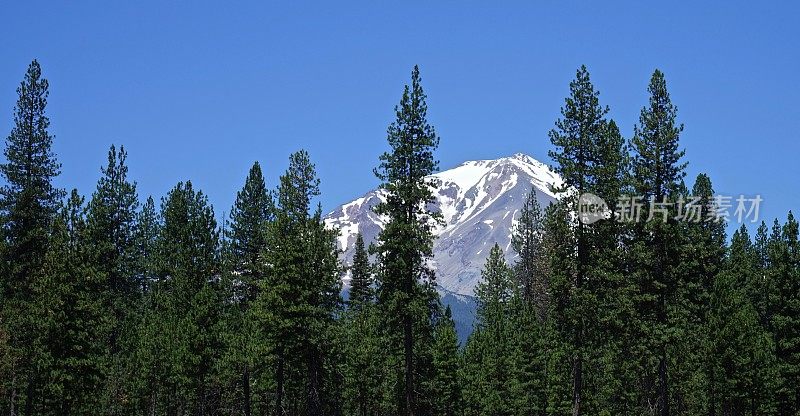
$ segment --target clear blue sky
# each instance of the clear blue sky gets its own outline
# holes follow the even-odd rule
[[[38,58],[51,85],[49,108],[56,149],[64,169],[58,183],[91,194],[110,143],[124,144],[129,152],[130,175],[139,183],[140,196],[163,196],[177,181],[190,179],[208,194],[218,214],[228,210],[253,160],[262,162],[270,187],[285,168],[290,151],[308,149],[321,177],[325,211],[358,196],[377,184],[370,171],[386,148],[385,130],[413,65],[419,63],[429,101],[429,116],[442,138],[438,156],[444,169],[469,159],[493,158],[523,151],[549,163],[547,131],[552,127],[577,67],[586,63],[602,98],[627,137],[631,135],[641,107],[647,102],[647,81],[655,67],[663,70],[685,131],[682,137],[691,177],[702,171],[710,174],[718,193],[763,195],[762,217],[783,217],[789,209],[799,210],[800,88],[796,72],[800,66],[800,8],[797,2],[751,2],[674,6],[664,1],[651,8],[643,2],[504,2],[504,7],[488,7],[485,2],[385,2],[300,4],[164,2],[19,2],[0,4],[0,130],[4,137],[11,128],[15,89],[31,59]]]

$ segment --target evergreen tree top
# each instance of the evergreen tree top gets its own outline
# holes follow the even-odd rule
[[[304,150],[300,150],[290,155],[289,166],[285,174],[280,177],[277,193],[277,203],[278,211],[292,220],[302,220],[308,218],[312,204],[312,200],[320,194],[319,187],[320,181],[316,175],[315,165],[311,162],[308,152]]]
[[[260,165],[256,161],[250,169],[243,188],[237,192],[236,199],[230,213],[230,229],[225,231],[225,237],[230,238],[230,250],[236,260],[243,269],[253,271],[258,258],[265,245],[264,228],[266,224],[274,218],[274,202],[272,193],[267,189]]]
[[[390,195],[402,195],[405,200],[419,203],[431,201],[433,197],[430,188],[433,184],[423,178],[433,173],[438,169],[438,163],[432,154],[439,145],[439,139],[433,126],[428,123],[426,96],[422,88],[419,69],[416,65],[412,72],[412,81],[410,86],[406,85],[399,105],[395,107],[396,119],[387,129],[387,139],[392,151],[383,153],[379,158],[381,163],[373,172],[382,182],[381,186],[390,191]]]
[[[648,106],[642,108],[639,119],[639,123],[634,127],[634,137],[630,140],[634,153],[634,175],[638,183],[638,192],[644,196],[653,196],[660,198],[675,192],[677,185],[685,176],[686,162],[680,162],[686,151],[679,149],[679,137],[684,127],[676,122],[677,114],[677,107],[672,103],[663,73],[657,68],[651,78],[648,88],[650,96]]]
[[[555,126],[548,134],[552,143],[558,150],[549,152],[549,156],[556,162],[554,170],[561,175],[564,180],[564,189],[574,188],[583,193],[588,187],[593,184],[598,156],[602,153],[601,143],[606,132],[607,124],[605,117],[609,111],[608,107],[601,106],[599,102],[599,93],[592,85],[587,67],[583,64],[576,72],[576,78],[570,82],[570,94],[565,99],[565,103],[561,110],[562,117],[556,121]]]
[[[122,145],[118,151],[112,143],[108,152],[107,165],[101,168],[101,176],[97,183],[97,187],[89,204],[90,222],[94,223],[95,231],[107,234],[95,238],[112,239],[111,243],[118,245],[127,243],[119,241],[121,238],[130,237],[133,229],[139,204],[138,195],[136,190],[137,184],[128,179],[127,153]]]
[[[478,305],[477,315],[480,321],[486,321],[491,317],[501,312],[511,300],[515,292],[515,287],[513,283],[513,277],[511,268],[507,265],[503,251],[496,242],[491,250],[481,274],[482,279],[477,285],[475,289]]]
[[[3,209],[13,209],[23,191],[39,206],[43,209],[44,215],[53,216],[58,209],[64,191],[53,186],[52,179],[60,174],[61,165],[52,150],[54,136],[49,132],[50,120],[45,111],[49,94],[49,83],[42,75],[41,67],[35,59],[29,66],[23,80],[17,89],[18,99],[14,108],[14,126],[6,141],[6,147],[4,151],[6,162],[0,165],[0,172],[6,180],[6,185],[1,189]]]
[[[373,293],[372,285],[373,283],[372,273],[367,251],[365,245],[362,234],[358,233],[356,238],[354,255],[353,256],[353,263],[351,269],[351,286],[349,296],[349,304],[358,307],[361,305],[372,301]]]
[[[215,262],[218,246],[218,231],[213,209],[202,191],[195,190],[190,181],[178,183],[162,200],[161,211],[162,224],[157,242],[158,248],[158,258],[161,262],[159,273],[163,276],[179,272],[183,278],[191,280],[196,287],[210,279],[215,270]]]

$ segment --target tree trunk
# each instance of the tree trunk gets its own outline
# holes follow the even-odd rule
[[[244,416],[251,416],[251,397],[250,374],[249,365],[245,363],[244,370],[242,375],[243,393],[243,410]]]
[[[275,416],[282,416],[283,412],[283,404],[282,404],[284,385],[284,362],[283,351],[279,351],[277,359],[276,379],[275,412]]]
[[[581,411],[582,379],[582,360],[579,352],[575,357],[573,372],[573,399],[572,416],[579,416]]]
[[[34,383],[37,376],[33,375],[28,381],[26,388],[25,415],[31,415],[36,414],[33,412],[34,404]]]
[[[10,399],[10,416],[17,416],[15,405],[17,397],[16,380],[16,370],[12,368],[12,377]]]
[[[308,369],[309,385],[307,409],[309,416],[322,416],[322,408],[320,394],[320,385],[321,367],[319,354],[313,346],[309,358]]]
[[[404,328],[404,343],[405,365],[405,402],[406,410],[405,414],[408,416],[414,416],[415,412],[414,384],[413,377],[413,342],[412,321],[409,313],[407,310],[404,315],[404,320],[403,324]]]
[[[669,416],[670,412],[669,401],[669,392],[667,368],[666,355],[666,348],[662,346],[662,352],[659,365],[659,393],[661,405],[660,414],[662,416]]]

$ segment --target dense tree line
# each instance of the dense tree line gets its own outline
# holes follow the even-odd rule
[[[380,156],[374,172],[389,196],[375,210],[388,221],[373,245],[357,237],[352,265],[340,264],[335,231],[324,226],[318,198],[320,180],[306,151],[290,154],[289,167],[270,190],[257,161],[252,167],[228,217],[219,223],[208,198],[189,181],[179,183],[158,202],[150,196],[141,202],[135,181],[128,177],[126,149],[111,146],[95,190],[88,197],[53,185],[60,172],[46,110],[49,86],[35,60],[22,80],[0,171],[5,181],[0,193],[0,413],[9,415],[132,414],[155,415],[641,415],[791,415],[800,412],[800,247],[796,218],[760,225],[752,238],[744,225],[728,241],[724,221],[681,221],[677,208],[643,204],[641,216],[652,221],[618,221],[612,217],[588,224],[577,215],[580,195],[591,193],[611,202],[633,195],[656,200],[694,197],[703,220],[719,208],[709,176],[698,174],[690,191],[685,182],[686,161],[678,139],[682,131],[662,73],[655,70],[648,88],[650,96],[629,139],[625,139],[581,66],[550,135],[555,170],[565,179],[559,201],[543,208],[532,191],[517,218],[509,256],[494,242],[477,289],[477,324],[464,346],[459,344],[450,310],[439,300],[432,261],[433,230],[441,216],[431,209],[434,184],[426,178],[437,170],[438,135],[427,119],[427,101],[416,66],[387,132],[389,150]],[[341,281],[349,273],[349,296],[343,300]]]

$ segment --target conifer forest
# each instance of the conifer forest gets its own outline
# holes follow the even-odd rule
[[[374,175],[388,198],[373,209],[386,223],[374,242],[358,237],[352,261],[344,261],[337,240],[339,230],[326,226],[319,199],[321,182],[311,153],[301,149],[288,155],[288,169],[278,177],[266,177],[257,161],[242,180],[232,207],[213,207],[205,193],[190,181],[177,182],[165,195],[141,195],[127,161],[147,156],[127,153],[123,143],[111,144],[93,189],[63,189],[56,185],[63,166],[53,149],[56,127],[50,123],[48,71],[34,59],[16,85],[0,85],[18,94],[14,109],[1,109],[12,127],[5,137],[0,209],[0,414],[12,416],[55,415],[490,416],[577,415],[800,415],[800,243],[798,221],[789,210],[785,217],[735,228],[724,220],[681,221],[677,205],[659,206],[644,202],[639,214],[650,221],[618,221],[615,214],[592,222],[582,221],[581,195],[590,194],[611,202],[634,195],[653,201],[693,199],[702,219],[719,209],[711,171],[688,178],[686,168],[691,159],[680,142],[683,126],[664,73],[653,71],[635,128],[622,128],[614,122],[586,67],[576,69],[551,129],[529,140],[549,140],[551,168],[563,179],[556,202],[543,204],[532,191],[516,221],[509,254],[494,241],[474,295],[478,302],[474,327],[465,342],[459,340],[451,310],[439,299],[432,249],[442,214],[432,208],[440,138],[430,119],[421,70],[414,66],[406,85],[397,85],[397,102],[388,104],[384,151],[360,162],[365,175]]]

